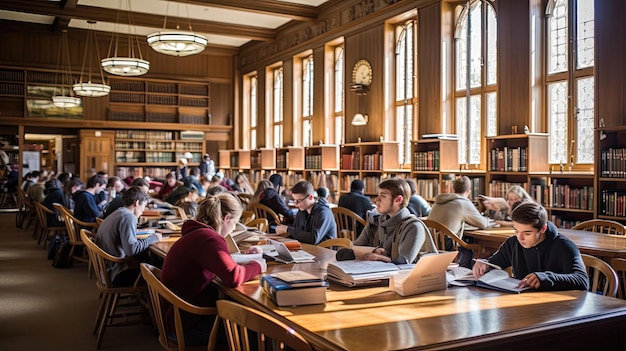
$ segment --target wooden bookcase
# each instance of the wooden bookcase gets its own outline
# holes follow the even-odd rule
[[[515,185],[520,185],[526,189],[529,189],[533,175],[547,174],[548,170],[547,154],[548,144],[548,134],[514,134],[512,135],[503,135],[492,137],[487,137],[487,168],[486,191],[489,196],[499,197],[503,197],[510,186]]]
[[[600,128],[596,130],[596,152],[598,156],[596,158],[596,193],[597,217],[600,218],[614,220],[626,223],[626,126],[610,128]]]
[[[316,189],[323,186],[329,189],[331,199],[337,199],[339,190],[339,146],[327,144],[325,145],[318,145],[305,148],[305,177]]]
[[[180,82],[160,80],[150,80],[121,77],[109,78],[111,89],[107,118],[113,121],[128,121],[141,122],[195,124],[202,125],[210,124],[210,83],[202,83]]]
[[[341,193],[347,193],[350,189],[350,183],[355,179],[361,179],[365,184],[365,194],[372,197],[377,196],[378,190],[378,185],[383,178],[397,176],[405,177],[409,175],[410,170],[406,169],[401,169],[399,158],[399,142],[364,142],[362,143],[351,143],[342,145],[340,152],[340,171],[339,184]]]
[[[147,176],[154,178],[163,179],[170,172],[176,169],[179,160],[188,152],[192,153],[192,160],[187,167],[194,167],[199,166],[205,149],[204,140],[187,140],[181,139],[181,132],[175,131],[135,130],[116,130],[114,152],[117,175],[123,178],[130,176]]]
[[[415,181],[417,188],[419,194],[428,201],[433,202],[435,197],[441,193],[451,192],[451,185],[456,176],[454,173],[459,171],[458,157],[458,143],[456,139],[428,139],[414,140],[411,145],[412,155],[411,177]]]
[[[594,174],[591,172],[565,172],[561,173],[551,172],[547,177],[547,184],[537,175],[531,181],[529,192],[538,202],[542,203],[548,212],[551,221],[559,227],[570,228],[579,222],[594,218],[596,206],[594,196]]]

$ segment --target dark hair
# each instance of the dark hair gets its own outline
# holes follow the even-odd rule
[[[58,179],[53,178],[53,179],[46,181],[44,185],[44,195],[48,195],[52,189],[62,189],[63,185]]]
[[[133,180],[131,185],[134,186],[144,186],[148,188],[150,187],[148,181],[141,177],[138,177]]]
[[[67,194],[71,194],[71,191],[73,187],[78,186],[82,187],[85,185],[79,177],[72,177],[65,185],[64,189]]]
[[[274,174],[273,174],[269,177],[269,181],[273,184],[274,188],[278,189],[279,186],[283,186],[283,179],[281,175],[277,173]]]
[[[313,185],[309,182],[305,180],[302,180],[298,182],[290,189],[293,194],[297,194],[308,195],[313,194],[314,190]]]
[[[122,197],[122,201],[125,207],[132,206],[137,200],[141,203],[149,201],[149,196],[138,186],[131,186],[123,193]]]
[[[229,190],[220,185],[216,185],[211,187],[206,191],[206,196],[212,195],[216,195],[216,194],[228,191]]]
[[[417,189],[416,182],[412,179],[407,179],[407,182],[410,188],[411,194],[411,195],[415,194],[415,193]]]
[[[466,176],[461,176],[455,180],[453,184],[453,188],[456,194],[462,194],[470,190],[471,188],[471,180]]]
[[[545,224],[546,225],[548,218],[547,212],[545,208],[541,205],[534,201],[526,200],[522,200],[516,202],[513,206],[511,216],[512,221],[522,224],[528,225],[532,225],[534,229],[541,230]]]
[[[200,173],[200,169],[197,167],[192,167],[189,172],[190,172],[189,174],[193,176],[198,176]]]
[[[87,188],[92,188],[98,185],[105,185],[108,183],[107,182],[103,176],[98,174],[96,174],[88,179],[87,184]]]
[[[393,198],[398,196],[402,196],[403,198],[401,205],[402,209],[403,208],[407,207],[411,194],[410,192],[410,188],[406,180],[401,178],[397,178],[393,177],[395,178],[390,178],[383,181],[379,184],[378,189],[385,189],[390,191]]]
[[[121,183],[121,179],[120,178],[116,176],[111,176],[113,177],[109,177],[107,181],[107,188],[111,188],[115,186],[115,185],[119,180]]]
[[[58,173],[57,179],[62,182],[60,183],[66,184],[71,178],[70,173],[64,172],[59,174]]]
[[[329,194],[329,189],[326,187],[322,187],[324,186],[317,188],[317,193],[319,198],[328,198]]]
[[[108,175],[108,173],[104,171],[100,171],[95,174],[100,175],[104,176]]]
[[[365,187],[365,186],[362,180],[358,179],[354,179],[351,183],[350,190],[353,191],[362,191]]]
[[[166,179],[176,179],[176,175],[175,172],[171,172],[166,175]]]

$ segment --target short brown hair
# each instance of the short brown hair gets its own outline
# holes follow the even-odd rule
[[[310,195],[314,193],[314,189],[312,184],[306,180],[302,180],[298,182],[291,188],[291,192],[295,194]]]
[[[397,196],[402,196],[403,198],[401,205],[402,208],[408,207],[407,206],[411,195],[409,183],[405,179],[399,178],[393,177],[395,178],[390,178],[383,181],[378,185],[379,189],[385,189],[390,191],[393,198]]]
[[[513,206],[511,217],[512,221],[522,224],[531,225],[536,229],[541,230],[547,222],[548,215],[546,210],[543,206],[538,203],[534,201],[528,200],[517,201]]]
[[[466,176],[461,176],[455,180],[453,184],[453,188],[456,194],[462,194],[470,190],[471,188],[471,180]]]
[[[122,197],[122,201],[125,207],[132,206],[137,200],[141,203],[149,201],[149,196],[138,186],[131,186],[123,193]]]

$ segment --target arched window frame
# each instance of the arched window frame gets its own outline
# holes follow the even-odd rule
[[[399,155],[400,164],[406,165],[411,163],[411,142],[413,138],[415,125],[414,124],[417,102],[418,104],[416,77],[416,48],[417,26],[415,20],[410,20],[403,23],[400,23],[395,26],[395,66],[396,70],[395,89],[395,130],[396,140],[400,142]]]

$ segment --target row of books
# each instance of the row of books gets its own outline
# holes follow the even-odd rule
[[[178,105],[178,98],[175,96],[150,95],[147,96],[147,104],[164,105]]]
[[[626,191],[620,190],[604,190],[601,194],[601,206],[600,210],[603,215],[612,216],[626,217]]]
[[[305,168],[310,169],[321,169],[322,167],[322,155],[306,155],[305,158]]]
[[[14,70],[0,69],[0,81],[7,82],[16,82],[23,83],[24,81],[24,71],[22,70]],[[29,70],[29,77],[31,73]]]
[[[600,173],[602,177],[615,178],[626,178],[626,148],[610,148],[602,151],[601,152]]]
[[[145,102],[145,96],[142,94],[121,93],[117,92],[111,92],[109,95],[109,101],[111,102],[124,103],[131,103],[144,104]]]
[[[413,164],[413,171],[438,171],[440,168],[440,150],[429,150],[431,151],[419,152],[414,152],[413,155],[412,166]]]
[[[514,148],[504,147],[503,149],[497,148],[491,150],[490,155],[490,171],[500,171],[523,172],[527,171],[527,151],[526,147],[520,147]]]
[[[174,123],[179,122],[177,118],[176,113],[170,113],[146,112],[146,121],[148,122],[165,123]],[[181,123],[183,123],[182,120]]]
[[[2,83],[4,84],[0,84],[0,94],[3,95],[14,95],[23,96],[24,94],[24,87],[22,84],[18,84]]]
[[[318,188],[324,186],[331,190],[337,189],[338,179],[338,175],[334,173],[327,174],[324,172],[311,172],[308,179],[315,188]]]
[[[170,173],[175,170],[175,167],[116,167],[116,175],[121,178],[126,178],[130,176],[137,177],[142,177],[147,176],[153,179],[164,179]]]
[[[552,223],[556,225],[559,228],[571,229],[573,227],[577,224],[581,222],[577,220],[571,220],[562,218],[561,216],[553,215],[552,215],[550,219]]]
[[[177,84],[173,83],[161,83],[147,82],[147,88],[148,92],[155,93],[160,93],[177,94],[178,92],[178,88]]]
[[[174,140],[174,132],[169,131],[156,131],[134,130],[116,130],[115,135],[116,139],[126,139],[149,140]]]
[[[168,163],[175,162],[175,154],[172,152],[146,152],[146,162],[151,163]]]
[[[321,304],[326,303],[326,291],[329,284],[326,280],[303,271],[288,271],[261,276],[260,284],[262,289],[278,306],[293,306],[302,305]]]
[[[145,153],[143,152],[129,151],[116,151],[115,155],[115,159],[117,163],[134,163],[145,162]]]
[[[287,151],[285,154],[277,154],[276,157],[276,167],[280,169],[281,168],[288,168],[288,160],[289,156]]]
[[[129,91],[145,92],[145,86],[143,81],[116,80],[110,80],[109,83],[111,87],[112,90]]]
[[[146,143],[144,142],[124,141],[116,141],[115,144],[115,148],[118,149],[145,149],[146,147]]]
[[[256,154],[250,156],[250,167],[253,168],[261,168],[261,156]]]
[[[109,110],[108,115],[108,120],[117,121],[128,121],[141,122],[145,121],[144,113],[140,112],[133,112],[117,111]]]
[[[353,151],[350,153],[343,153],[341,156],[341,169],[346,170],[360,170],[360,153],[357,151]]]
[[[593,196],[594,190],[593,186],[586,186],[581,188],[573,187],[567,185],[559,184],[555,181],[545,189],[545,195],[543,199],[535,199],[539,202],[551,207],[566,208],[588,210],[594,210],[594,198]],[[547,199],[547,202],[541,201]]]
[[[519,183],[494,180],[489,183],[488,188],[488,196],[505,198],[507,194],[508,189],[514,185],[518,185],[526,189],[527,183]]]
[[[367,154],[363,156],[363,169],[366,170],[380,170],[382,169],[383,159],[383,155],[379,152],[378,152],[371,154]]]
[[[180,114],[179,117],[179,122],[185,124],[198,124],[202,125],[206,124],[212,124],[210,118],[207,123],[207,117],[202,115],[200,115]]]
[[[180,100],[180,106],[191,107],[197,107],[204,108],[209,107],[209,102],[207,98],[193,98],[181,97]]]

